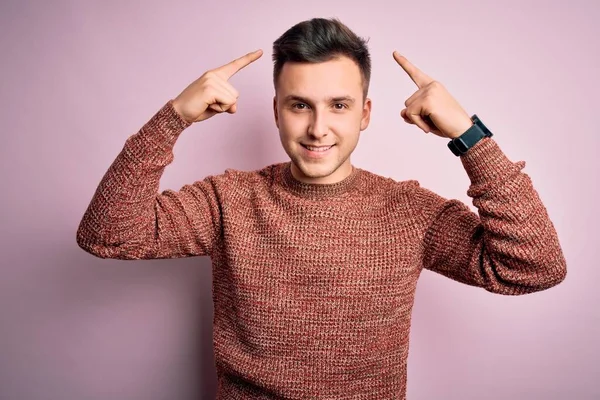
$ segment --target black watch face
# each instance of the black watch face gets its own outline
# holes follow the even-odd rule
[[[461,137],[454,139],[454,141],[453,141],[457,149],[462,153],[466,152],[470,147]]]
[[[477,119],[473,121],[481,130],[486,137],[491,137],[492,135],[491,131],[483,124],[479,118],[475,118]]]

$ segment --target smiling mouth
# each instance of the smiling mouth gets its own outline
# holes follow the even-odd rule
[[[318,152],[322,152],[326,151],[335,146],[336,145],[322,146],[311,146],[303,144],[301,144],[303,147],[311,151]]]

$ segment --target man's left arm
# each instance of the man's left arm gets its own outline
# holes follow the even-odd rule
[[[432,215],[424,240],[423,267],[433,270],[458,281],[482,287],[492,292],[507,294],[523,294],[545,289],[560,283],[566,277],[566,262],[558,240],[556,231],[528,175],[522,172],[525,162],[512,163],[503,153],[494,139],[488,136],[477,139],[467,135],[476,143],[466,150],[456,148],[472,184],[467,192],[478,210],[478,214],[473,212],[463,203],[457,200],[447,200],[426,189],[418,188],[415,193],[426,215]],[[406,107],[400,114],[406,122],[417,126],[426,133],[453,140],[471,131],[474,122],[469,115],[440,82],[436,81],[415,66],[397,51],[392,56],[419,88],[404,103]]]
[[[513,163],[507,158],[493,139],[483,138],[460,158],[471,182],[468,193],[479,213],[475,213],[459,200],[447,200],[426,189],[418,188],[416,193],[432,212],[433,217],[425,235],[423,259],[424,267],[466,284],[482,287],[491,292],[512,295],[529,293],[547,289],[563,281],[566,275],[566,262],[553,224],[529,176],[522,171],[525,165],[524,161]]]

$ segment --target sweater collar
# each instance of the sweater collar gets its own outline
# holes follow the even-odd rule
[[[339,196],[348,193],[358,186],[362,170],[353,166],[351,174],[339,182],[328,184],[319,184],[305,183],[298,180],[293,176],[291,169],[291,161],[282,164],[282,180],[285,187],[292,192],[303,197],[314,198],[326,198]]]

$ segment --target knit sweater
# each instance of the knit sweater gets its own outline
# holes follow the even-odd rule
[[[174,109],[170,100],[135,134],[128,138],[123,148],[102,179],[78,228],[77,243],[82,249],[98,257],[130,260],[185,257],[209,255],[212,261],[214,313],[213,336],[219,399],[405,399],[411,314],[417,281],[424,267],[462,283],[506,295],[524,294],[550,288],[565,279],[566,263],[553,225],[528,175],[522,172],[525,162],[510,162],[493,138],[484,138],[460,158],[471,183],[467,191],[479,213],[472,212],[466,204],[454,199],[446,199],[421,186],[417,180],[396,181],[353,166],[352,173],[341,182],[330,184],[307,184],[294,179],[289,162],[273,164],[256,171],[226,170],[221,175],[210,176],[179,189],[159,192],[159,181],[166,166],[173,162],[173,148],[180,133],[190,125]]]

